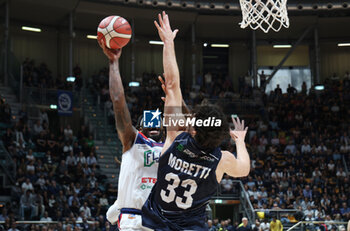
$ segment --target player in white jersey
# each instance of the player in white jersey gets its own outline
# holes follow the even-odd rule
[[[118,196],[116,201],[108,210],[106,215],[109,222],[113,225],[117,224],[120,231],[151,230],[142,226],[141,209],[151,190],[156,181],[157,176],[158,162],[160,154],[163,144],[159,142],[162,136],[162,129],[142,129],[142,124],[139,132],[132,124],[130,113],[127,107],[121,78],[119,68],[119,59],[121,55],[121,49],[113,50],[106,47],[104,43],[99,43],[104,53],[109,58],[109,89],[115,115],[116,125],[118,135],[123,147],[123,151],[118,185]]]

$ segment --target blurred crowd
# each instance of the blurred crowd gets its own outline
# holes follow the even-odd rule
[[[52,73],[49,69],[46,63],[42,63],[37,65],[33,59],[26,58],[22,64],[23,68],[23,82],[26,87],[33,87],[53,89],[69,90],[73,90],[73,83],[66,81],[66,79],[62,77],[53,78]],[[75,78],[74,86],[74,90],[78,91],[83,87],[82,71],[79,65],[76,65],[73,69],[73,75]]]
[[[11,191],[12,200],[1,208],[0,219],[5,224],[0,224],[0,230],[14,230],[16,220],[57,221],[57,224],[37,225],[23,225],[16,227],[21,230],[109,230],[109,225],[106,221],[105,214],[110,204],[114,203],[118,191],[114,186],[105,183],[106,176],[100,174],[94,141],[87,127],[83,125],[74,131],[69,124],[61,127],[58,131],[50,129],[50,124],[56,121],[51,121],[46,111],[41,110],[38,120],[34,121],[29,120],[25,111],[21,111],[17,122],[13,124],[1,123],[2,142],[16,164],[16,182]],[[7,114],[0,113],[2,117]]]
[[[350,98],[350,78],[328,79],[324,82],[325,90],[321,91],[315,91],[311,89],[309,93],[303,92],[298,93],[290,87],[284,95],[278,86],[268,95],[264,95],[263,99],[265,107],[266,118],[248,121],[249,130],[247,139],[252,162],[250,175],[243,181],[247,193],[254,208],[264,212],[268,216],[267,210],[295,209],[300,212],[297,217],[291,215],[286,212],[281,214],[281,222],[294,222],[301,219],[308,221],[322,220],[333,221],[346,221],[350,219],[350,189],[349,175],[345,170],[350,161],[350,132],[349,128]],[[222,193],[231,193],[233,189],[232,179],[226,176],[221,183]],[[308,227],[311,231],[317,227]],[[328,230],[337,229],[330,226]]]

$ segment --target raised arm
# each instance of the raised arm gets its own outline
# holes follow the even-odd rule
[[[244,120],[240,122],[239,118],[232,118],[233,123],[236,129],[230,131],[231,138],[235,141],[236,145],[237,157],[234,156],[231,152],[227,151],[222,151],[222,157],[220,161],[219,165],[217,169],[217,176],[219,182],[224,174],[225,173],[233,177],[244,177],[248,175],[250,171],[250,159],[245,143],[245,138],[247,131],[248,127],[244,128]]]
[[[155,20],[154,23],[158,31],[158,33],[161,39],[164,43],[163,50],[163,63],[165,82],[166,89],[165,93],[166,93],[164,113],[164,119],[167,124],[171,116],[168,115],[177,115],[182,114],[182,96],[180,86],[180,81],[179,70],[177,64],[174,45],[174,40],[178,31],[178,30],[172,31],[169,20],[168,16],[163,10],[162,14],[163,15],[159,14],[159,25]],[[175,138],[179,134],[180,127],[176,126],[168,126],[167,129],[167,137],[164,145],[162,150],[166,150],[171,144]],[[172,116],[172,119],[183,119],[182,116],[175,118]]]
[[[191,112],[190,108],[189,108],[183,98],[182,101],[182,113],[185,114],[190,114]],[[165,94],[166,94],[166,86],[164,81],[162,77],[160,75],[158,78],[161,83],[162,88]],[[161,97],[162,101],[165,102],[166,97]]]
[[[124,91],[119,69],[119,59],[121,55],[121,49],[113,50],[106,47],[104,43],[98,42],[103,50],[104,54],[108,57],[109,61],[109,86],[110,96],[113,104],[113,108],[115,116],[116,127],[120,141],[121,140],[123,147],[123,153],[130,149],[133,144],[137,131],[132,125],[132,122],[129,110],[128,110],[125,98]]]

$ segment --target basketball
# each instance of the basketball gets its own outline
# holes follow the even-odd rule
[[[104,18],[100,23],[97,30],[98,40],[103,40],[108,48],[114,49],[118,49],[124,47],[129,41],[131,37],[132,31],[130,25],[127,20],[122,17],[118,16],[109,16],[105,18]]]

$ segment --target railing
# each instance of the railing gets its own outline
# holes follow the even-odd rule
[[[2,167],[8,178],[11,182],[13,185],[15,182],[16,170],[16,166],[12,158],[8,152],[7,151],[2,142],[0,142],[0,166]]]
[[[291,215],[292,215],[293,218],[295,214],[299,212],[299,210],[293,209],[282,209],[276,208],[278,209],[255,209],[254,211],[255,213],[259,212],[263,212],[265,217],[267,216],[269,217],[276,216],[276,218],[280,220],[284,218],[286,218]]]
[[[220,185],[218,186],[217,193],[216,195],[212,197],[212,200],[220,199],[222,200],[226,200],[230,199],[232,200],[237,199],[235,200],[240,200],[240,205],[246,217],[248,218],[249,222],[254,222],[255,220],[256,214],[248,196],[247,192],[245,190],[242,182],[238,180],[233,180],[233,189],[232,193],[226,194],[221,192],[221,188]]]
[[[325,225],[344,225],[346,231],[346,226],[348,223],[349,222],[332,221],[300,221],[288,229],[286,230],[289,231],[296,229],[299,225],[302,231],[307,230],[304,228],[309,228],[309,226],[320,225],[324,224]]]
[[[253,207],[248,196],[248,194],[245,190],[242,182],[240,181],[238,181],[241,189],[241,204],[242,208],[247,216],[249,222],[250,220],[253,224],[255,222],[256,216],[256,212],[255,212]]]

